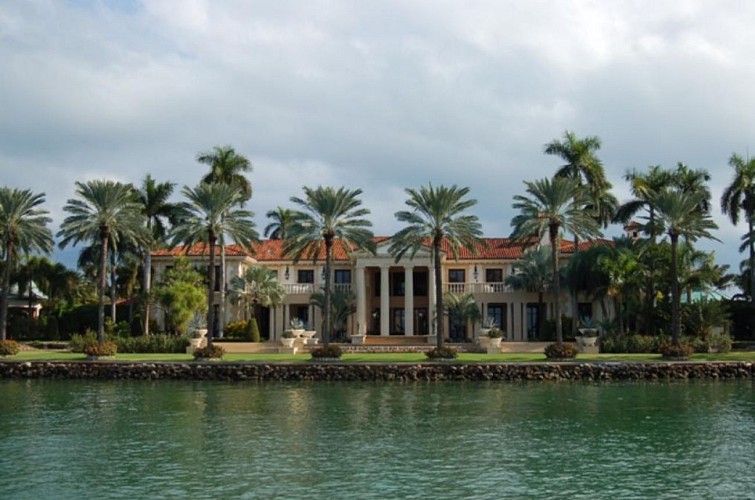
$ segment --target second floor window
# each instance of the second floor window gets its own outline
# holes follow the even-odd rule
[[[488,283],[503,283],[503,270],[500,268],[494,268],[492,269],[485,269],[485,281]]]
[[[448,273],[448,279],[449,283],[465,283],[465,269],[451,269]]]
[[[337,284],[351,284],[351,270],[338,269],[334,271],[334,282]]]
[[[314,283],[314,270],[297,270],[297,283]]]

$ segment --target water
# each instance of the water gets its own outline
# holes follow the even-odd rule
[[[755,382],[727,382],[572,384],[566,383],[512,384],[496,383],[358,384],[319,383],[277,384],[164,382],[0,381],[0,498],[430,498],[755,498]]]

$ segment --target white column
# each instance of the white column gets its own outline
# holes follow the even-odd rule
[[[290,308],[289,304],[285,304],[281,307],[283,307],[283,318],[282,331],[288,330],[290,321],[289,314]]]
[[[436,322],[441,320],[441,318],[436,318],[436,295],[435,282],[434,269],[429,265],[429,287],[428,291],[429,299],[429,316],[428,320],[429,330],[429,335],[437,335],[437,327]]]
[[[356,315],[357,329],[356,334],[360,335],[365,334],[367,330],[366,307],[365,269],[365,266],[357,266],[356,269],[355,280],[356,296],[357,300],[356,307]]]
[[[404,335],[414,335],[414,307],[413,284],[413,266],[405,266],[405,287],[404,285],[405,298],[404,317],[405,315],[404,326]]]
[[[380,308],[380,336],[388,336],[390,333],[390,315],[389,284],[389,266],[385,265],[380,265],[381,275],[381,285]]]

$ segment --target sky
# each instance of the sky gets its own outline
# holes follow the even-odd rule
[[[75,182],[106,178],[139,184],[146,175],[177,184],[176,201],[183,186],[195,186],[208,167],[196,162],[196,155],[217,145],[230,145],[253,162],[251,207],[260,231],[266,224],[265,212],[278,206],[291,207],[290,196],[302,196],[302,186],[343,186],[361,190],[377,235],[389,235],[401,228],[393,214],[404,208],[405,188],[433,184],[468,186],[487,237],[509,236],[513,195],[525,193],[524,182],[552,176],[563,161],[543,153],[543,145],[570,132],[603,140],[599,156],[621,202],[631,197],[623,174],[658,164],[671,169],[679,162],[710,171],[717,241],[702,241],[699,247],[716,252],[718,262],[737,266],[742,257],[737,250],[744,225],[735,228],[718,210],[721,193],[734,174],[727,161],[733,153],[748,156],[755,123],[755,30],[755,2],[740,1],[416,1],[91,0],[10,0],[0,3],[0,184],[45,193],[55,232],[63,218],[65,201],[74,196]],[[71,264],[71,250],[56,256]],[[607,236],[621,234],[620,226],[609,228]]]

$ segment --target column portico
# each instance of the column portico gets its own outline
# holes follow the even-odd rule
[[[356,265],[355,281],[356,295],[357,300],[356,305],[356,313],[357,329],[356,334],[361,335],[365,334],[367,329],[366,318],[366,310],[365,269],[364,265]]]
[[[405,277],[405,296],[404,319],[404,335],[414,335],[414,301],[413,278],[413,273],[414,265],[408,265],[404,267]]]
[[[428,274],[429,282],[428,292],[429,298],[429,320],[430,328],[429,335],[437,335],[437,322],[443,319],[437,317],[436,303],[437,299],[436,295],[435,280],[434,270],[431,266]]]
[[[381,286],[380,293],[380,336],[386,336],[390,335],[390,318],[389,275],[389,265],[380,265],[380,272]]]

